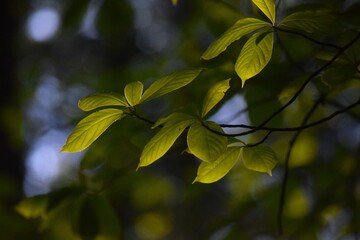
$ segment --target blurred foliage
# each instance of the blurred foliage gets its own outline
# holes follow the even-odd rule
[[[269,127],[280,128],[299,126],[308,112],[320,98],[319,105],[307,123],[314,122],[348,106],[359,99],[360,79],[360,43],[359,39],[333,61],[334,56],[360,32],[359,2],[349,0],[276,1],[276,25],[287,16],[293,16],[281,26],[286,30],[297,29],[294,33],[274,29],[274,42],[271,59],[260,73],[247,81],[244,87],[235,70],[236,60],[251,34],[235,41],[215,58],[208,60],[200,59],[205,50],[240,18],[253,17],[269,22],[268,17],[257,6],[265,1],[231,0],[190,0],[167,1],[153,0],[55,1],[49,2],[36,0],[26,4],[22,1],[13,1],[9,18],[20,22],[8,22],[14,30],[5,36],[2,48],[13,48],[12,59],[7,59],[14,70],[3,78],[4,82],[14,83],[11,94],[1,107],[1,132],[5,138],[3,159],[23,169],[25,157],[38,137],[52,129],[62,130],[71,128],[85,116],[77,107],[78,100],[95,93],[123,93],[126,84],[141,81],[145,90],[156,80],[176,70],[202,68],[201,74],[187,86],[136,107],[136,113],[154,122],[175,112],[200,115],[205,96],[211,87],[222,80],[231,78],[229,88],[224,97],[215,94],[219,103],[209,113],[214,113],[235,96],[241,95],[246,103],[246,108],[229,109],[229,114],[222,119],[246,115],[251,125],[258,126],[275,111],[286,104],[309,77],[325,64],[332,63],[314,76],[296,100],[287,108],[265,125]],[[278,213],[288,148],[296,131],[275,131],[265,140],[266,152],[277,155],[278,163],[272,171],[265,166],[261,168],[261,172],[272,172],[272,176],[247,169],[258,169],[247,162],[231,161],[231,171],[219,181],[212,184],[192,183],[197,175],[197,168],[202,163],[187,150],[186,132],[180,135],[166,154],[149,167],[136,170],[143,148],[159,130],[151,129],[152,125],[131,115],[114,124],[85,151],[78,166],[71,167],[76,174],[73,180],[65,168],[48,193],[27,197],[22,193],[23,172],[14,172],[11,166],[4,163],[4,171],[0,171],[0,239],[233,239],[280,239]],[[333,118],[303,131],[294,143],[289,161],[289,168],[282,219],[283,239],[356,239],[360,237],[360,150],[360,110],[358,105]],[[60,16],[60,26],[53,38],[38,43],[25,33],[31,14],[45,6],[54,8]],[[54,94],[40,95],[38,88],[49,74],[56,79],[61,96],[54,106],[37,108],[39,115],[31,115],[29,109],[35,106],[36,99],[50,102]],[[247,143],[254,143],[262,139],[268,132],[261,130],[249,136],[238,138]],[[94,18],[87,29],[84,19],[92,13]],[[41,111],[52,117],[50,123],[41,118]],[[310,23],[291,21],[300,15],[300,19],[308,19]],[[10,87],[0,88],[4,96]],[[225,132],[239,133],[238,127]],[[43,161],[47,161],[50,156],[43,155]],[[253,156],[256,149],[246,153]]]

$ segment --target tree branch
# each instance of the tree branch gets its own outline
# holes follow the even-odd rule
[[[155,122],[151,120],[141,116],[137,114],[135,110],[131,109],[130,108],[130,113],[132,114],[129,114],[149,124],[154,125],[155,123]]]
[[[267,119],[260,124],[259,127],[263,127],[264,126],[276,116],[293,103],[305,88],[309,82],[328,67],[334,62],[351,46],[357,41],[360,39],[360,32],[358,32],[358,33],[354,39],[353,39],[343,47],[342,47],[336,55],[325,64],[317,70],[311,74],[298,90],[290,100],[284,105],[267,118]],[[243,132],[242,135],[245,135],[257,131],[257,128],[246,132]]]
[[[258,126],[253,128],[253,129],[243,132],[235,134],[230,134],[226,136],[242,136],[250,134],[262,129],[265,125],[289,106],[293,103],[302,92],[310,81],[318,75],[328,67],[334,62],[351,46],[357,41],[360,39],[360,32],[358,32],[358,33],[353,39],[340,49],[338,53],[324,65],[310,75],[297,91],[291,99],[284,105],[276,111],[273,113]],[[246,125],[240,125],[238,126],[245,127],[246,129]],[[217,133],[221,135],[222,133],[218,132]]]
[[[323,123],[330,120],[340,114],[344,113],[357,106],[360,105],[360,97],[358,100],[342,109],[336,111],[326,117],[311,123],[305,124],[295,127],[283,127],[279,128],[271,127],[267,127],[253,126],[241,124],[239,125],[230,125],[222,124],[219,126],[226,128],[244,128],[261,130],[265,130],[275,132],[287,132],[298,131],[313,127]],[[210,130],[220,135],[227,136],[235,137],[244,135],[242,133],[228,134],[215,131],[216,130]]]
[[[287,185],[289,173],[289,166],[290,158],[293,147],[301,132],[301,130],[300,130],[295,133],[293,137],[290,141],[289,147],[286,155],[284,169],[284,174],[282,182],[280,197],[278,212],[277,217],[278,229],[278,233],[281,237],[283,234],[283,213],[286,195]],[[307,122],[315,111],[319,104],[323,101],[323,97],[320,97],[313,105],[312,107],[306,115],[303,120],[301,125],[306,125]]]
[[[246,147],[254,147],[259,145],[265,142],[266,140],[272,132],[273,131],[268,131],[268,132],[263,138],[263,139],[255,143],[246,144]]]
[[[334,48],[340,50],[343,48],[334,44],[323,42],[320,41],[306,35],[300,32],[295,31],[287,29],[286,29],[279,27],[273,27],[277,30],[283,32],[294,34],[302,37],[312,42],[322,46]]]

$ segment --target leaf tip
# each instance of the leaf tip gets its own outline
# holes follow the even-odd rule
[[[67,145],[65,144],[60,150],[61,154],[63,152],[69,152],[67,149]]]
[[[243,79],[239,80],[241,81],[241,88],[244,88],[245,80],[241,80]]]

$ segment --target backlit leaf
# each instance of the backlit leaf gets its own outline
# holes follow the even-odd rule
[[[198,169],[197,176],[194,182],[208,183],[212,183],[217,181],[224,177],[234,166],[239,159],[240,157],[241,148],[237,147],[229,147],[220,157],[213,162],[212,163],[204,162],[201,163]]]
[[[208,60],[213,58],[217,56],[224,51],[225,51],[228,46],[235,41],[248,34],[259,29],[270,25],[269,23],[255,18],[247,18],[239,20],[214,42],[210,46],[204,53],[202,56],[203,59]]]
[[[252,1],[269,19],[274,24],[275,22],[275,1],[273,0],[252,0]]]
[[[82,151],[93,143],[109,126],[122,117],[123,111],[116,109],[109,108],[105,109],[93,113],[81,120],[77,125],[72,133],[71,133],[61,151],[66,152],[75,152]]]
[[[180,118],[174,118],[166,122],[161,129],[146,145],[143,150],[140,158],[140,162],[138,167],[143,167],[149,165],[157,160],[165,154],[170,148],[185,129],[192,124],[196,120],[192,116],[184,114],[179,114]]]
[[[259,146],[251,147],[244,147],[242,150],[242,159],[245,167],[251,170],[268,173],[271,177],[272,174],[272,170],[276,164],[277,162],[276,156],[274,151],[269,147],[264,145],[257,145]]]
[[[179,0],[170,0],[172,1],[172,5],[175,6],[177,5],[178,1]]]
[[[207,129],[199,123],[195,123],[190,126],[187,137],[187,142],[189,150],[191,153],[200,159],[207,162],[212,162],[216,160],[226,149],[227,143],[227,137],[218,135],[219,134],[214,133]],[[214,122],[207,122],[206,125],[210,128],[219,132],[223,132],[222,128]]]
[[[224,96],[227,90],[230,88],[229,83],[230,79],[228,79],[217,83],[210,88],[206,96],[205,97],[203,105],[201,117],[203,117],[220,101]]]
[[[238,75],[242,81],[242,86],[244,86],[245,81],[253,77],[263,70],[270,60],[272,55],[273,45],[273,32],[269,32],[268,30],[264,30],[256,33],[250,37],[243,47],[237,60],[235,65],[235,69]]]
[[[315,11],[308,11],[296,12],[288,16],[282,20],[279,24],[280,27],[285,27],[291,29],[303,31],[308,33],[323,34],[327,35],[336,33],[342,27],[339,25],[339,21],[336,16],[336,15],[327,10],[319,10]]]
[[[124,94],[128,103],[131,105],[129,106],[133,106],[137,105],[140,101],[143,90],[143,85],[141,82],[137,81],[138,82],[133,82],[126,85],[124,90]]]
[[[100,107],[121,106],[128,106],[128,105],[124,97],[124,96],[116,94],[110,93],[101,93],[93,95],[84,98],[80,100],[78,104],[79,108],[85,111],[90,111]]]
[[[200,73],[202,69],[195,69],[193,70],[183,70],[177,71],[162,77],[151,84],[149,88],[145,90],[145,91],[141,99],[141,103],[163,95],[178,89],[188,84],[194,80]]]

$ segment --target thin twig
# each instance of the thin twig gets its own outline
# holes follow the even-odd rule
[[[292,30],[279,27],[273,27],[279,31],[294,34],[300,36],[310,41],[319,45],[329,47],[334,48],[338,50],[340,50],[343,48],[334,44],[324,42],[320,41],[308,36],[307,35],[300,32],[294,31]]]
[[[328,100],[327,103],[339,109],[343,109],[344,108],[343,104],[340,103],[334,100]],[[360,116],[359,116],[352,112],[348,111],[347,110],[347,114],[355,120],[359,121],[360,123]]]
[[[130,109],[130,115],[131,115],[149,124],[154,125],[155,123],[155,122],[151,120],[141,116],[137,114],[135,110],[134,109]]]
[[[289,166],[290,158],[293,147],[301,132],[301,130],[300,130],[295,133],[293,137],[290,141],[289,147],[286,155],[284,169],[284,174],[282,182],[280,197],[278,212],[277,217],[278,229],[278,233],[281,237],[283,234],[283,213],[286,196],[286,192],[289,173]],[[306,125],[307,122],[315,111],[319,104],[323,101],[323,97],[320,97],[313,105],[302,121],[302,125]]]
[[[265,142],[268,137],[269,137],[272,132],[273,131],[268,131],[268,133],[259,141],[255,143],[246,144],[246,147],[254,147],[259,145]]]
[[[338,110],[327,116],[319,120],[306,124],[295,127],[282,127],[278,128],[274,127],[265,127],[251,126],[242,124],[238,125],[231,125],[221,124],[220,126],[224,128],[245,128],[252,129],[265,130],[275,132],[287,132],[298,131],[313,127],[323,123],[330,120],[340,114],[344,113],[357,106],[360,105],[360,97],[358,100],[342,109]],[[235,136],[240,136],[243,134],[241,133],[229,134],[218,132],[214,132],[220,134],[218,135],[237,137]]]
[[[259,125],[256,127],[250,130],[243,132],[235,134],[230,134],[226,136],[242,136],[250,134],[262,129],[265,125],[284,110],[294,102],[302,92],[310,81],[318,75],[327,68],[334,62],[351,46],[357,41],[360,39],[360,33],[359,31],[355,38],[351,40],[351,41],[341,48],[339,52],[331,59],[325,64],[317,70],[311,74],[301,86],[290,100],[284,105],[272,114]],[[214,132],[220,135],[223,135],[223,133],[215,131]],[[243,124],[242,127],[244,126]]]

